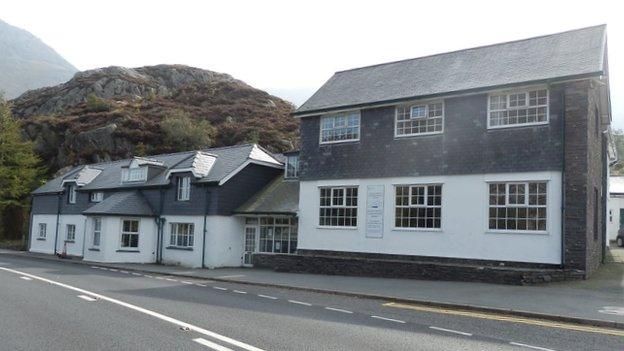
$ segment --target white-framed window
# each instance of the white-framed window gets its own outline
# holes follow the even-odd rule
[[[548,112],[549,98],[549,93],[547,88],[535,88],[521,91],[491,93],[489,96],[488,103],[488,128],[499,128],[513,126],[547,124],[549,120]]]
[[[123,219],[122,222],[121,243],[120,244],[121,248],[138,248],[139,244],[139,220],[135,219]]]
[[[177,178],[177,200],[180,201],[188,201],[190,198],[191,184],[191,180],[190,176],[183,176],[185,177],[181,177]]]
[[[70,184],[68,188],[68,203],[73,204],[77,203],[76,202],[76,187],[74,184]]]
[[[298,177],[299,169],[299,155],[289,155],[286,159],[285,178],[296,178]]]
[[[503,182],[489,183],[489,205],[488,228],[491,230],[514,231],[539,232],[546,232],[547,222],[547,181],[530,181],[528,182]]]
[[[427,185],[399,185],[395,186],[395,228],[426,228],[441,229],[442,196],[442,184],[429,184]]]
[[[103,199],[103,192],[91,192],[90,197],[90,201],[93,202],[101,202]]]
[[[125,168],[122,169],[122,182],[141,182],[147,180],[148,170],[147,166],[139,166],[141,167]]]
[[[320,144],[345,142],[350,141],[357,141],[360,137],[360,111],[352,111],[343,113],[323,116],[320,122]]]
[[[273,253],[292,254],[296,252],[298,239],[298,226],[296,218],[286,217],[261,217],[259,225],[259,243],[258,252],[269,253]]]
[[[338,227],[357,227],[357,218],[358,188],[354,186],[346,187],[324,187],[320,188],[320,199],[319,226]]]
[[[434,101],[412,104],[408,104],[397,106],[395,118],[395,136],[399,137],[442,133],[444,125],[444,101]]]
[[[75,241],[76,227],[74,224],[67,224],[66,227],[66,240],[69,241]]]
[[[190,223],[170,223],[170,230],[171,228],[170,237],[170,246],[186,248],[194,246],[194,224]]]
[[[93,218],[93,225],[92,246],[94,247],[99,247],[100,245],[101,238],[102,222],[101,218],[97,217],[98,218]]]
[[[42,239],[45,239],[47,235],[47,224],[45,223],[39,223],[38,227],[39,229],[38,233],[38,237]]]

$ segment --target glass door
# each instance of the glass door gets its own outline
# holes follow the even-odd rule
[[[256,245],[257,227],[255,226],[245,226],[244,254],[243,255],[243,266],[252,266],[253,262],[252,258],[254,253],[256,249]]]

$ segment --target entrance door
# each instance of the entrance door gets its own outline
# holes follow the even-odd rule
[[[253,262],[252,258],[253,254],[256,249],[256,245],[257,227],[255,226],[245,226],[245,239],[244,246],[243,265],[246,266],[252,266]]]

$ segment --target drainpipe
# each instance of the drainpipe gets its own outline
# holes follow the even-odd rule
[[[59,193],[57,199],[58,197],[57,206],[57,213],[55,230],[54,251],[54,255],[57,255],[57,251],[58,235],[59,231],[61,207],[63,195],[63,193]]]
[[[606,226],[607,226],[608,211],[607,207],[608,191],[608,184],[607,180],[609,163],[608,165],[607,146],[607,141],[608,135],[604,135],[609,132],[601,132],[602,164],[602,170],[603,174],[602,185],[602,189],[601,193],[603,201],[601,201],[601,205],[602,209],[601,211],[602,215],[601,227],[602,247],[601,263],[605,264],[606,257],[607,243],[608,239]]]
[[[566,163],[565,159],[566,139],[565,135],[566,131],[565,125],[566,121],[566,108],[565,87],[561,94],[562,104],[561,122],[562,126],[562,165],[561,198],[561,262],[562,268],[565,268],[565,256],[566,258],[565,249],[566,238],[565,231],[565,191],[566,187],[565,174]]]
[[[205,206],[203,222],[203,229],[202,250],[202,262],[201,267],[204,268],[205,262],[206,239],[207,231],[207,218],[209,210],[209,205],[211,198],[211,193],[208,186],[206,186],[205,201]]]
[[[82,254],[83,260],[84,260],[86,244],[87,236],[86,238],[87,228],[87,218],[86,215],[84,219],[83,232],[83,237],[82,242],[83,240],[82,250]]]
[[[33,211],[34,195],[30,195],[29,214],[29,225],[28,234],[26,237],[26,247],[28,252],[30,252],[31,247],[32,243],[33,227],[33,216],[34,218]]]
[[[159,191],[159,207],[156,219],[157,229],[157,248],[156,252],[157,256],[156,259],[156,263],[160,264],[162,261],[163,234],[164,230],[163,231],[164,218],[162,218],[163,209],[164,205],[164,188],[160,186]]]

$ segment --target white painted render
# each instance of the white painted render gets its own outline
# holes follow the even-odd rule
[[[299,223],[299,239],[298,248],[303,249],[428,256],[557,264],[561,264],[561,172],[532,172],[520,173],[465,175],[365,179],[347,179],[300,182]],[[488,202],[488,181],[528,181],[533,180],[547,180],[547,234],[500,232],[493,232],[487,229]],[[398,185],[442,183],[442,228],[437,230],[394,229],[394,186]],[[345,186],[358,185],[358,226],[354,228],[319,228],[319,186]],[[366,222],[366,193],[368,185],[384,185],[383,233],[381,238],[367,238],[365,230]]]
[[[624,209],[624,196],[611,195],[608,200],[607,223],[607,238],[611,241],[615,241],[620,225],[620,209]]]
[[[202,261],[203,233],[203,216],[162,216],[165,218],[164,237],[163,239],[164,243],[162,253],[162,259],[164,264],[173,265],[178,265],[196,268],[201,267]],[[191,251],[172,248],[173,244],[170,242],[171,238],[171,223],[194,223],[194,244]]]
[[[66,250],[67,255],[78,256],[83,256],[83,242],[85,231],[86,217],[82,215],[66,215],[58,216],[58,232],[56,250],[57,253],[61,253]],[[48,215],[34,215],[31,230],[31,246],[30,251],[34,252],[54,254],[54,245],[57,227],[57,215],[46,214]],[[67,224],[75,224],[75,238],[72,242],[67,240]],[[45,240],[39,240],[39,223],[46,223],[47,227],[47,234]]]
[[[32,223],[30,237],[30,251],[32,252],[52,254],[54,253],[55,233],[57,220],[57,215],[46,214],[32,215]],[[46,223],[46,239],[40,239],[39,237],[39,223]]]
[[[207,216],[207,232],[205,250],[205,267],[209,268],[224,267],[237,267],[242,265],[242,261],[244,240],[244,218],[232,216]]]
[[[84,260],[88,261],[97,262],[132,263],[152,263],[156,262],[156,249],[157,227],[154,217],[132,217],[104,216],[100,217],[102,220],[100,246],[95,248],[92,244],[93,242],[93,217],[89,216],[87,223],[86,247]],[[121,248],[122,219],[135,219],[139,220],[139,238],[138,249]],[[134,250],[139,252],[128,252]]]

